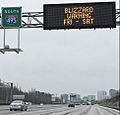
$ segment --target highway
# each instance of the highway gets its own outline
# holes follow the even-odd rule
[[[27,110],[29,111],[9,111],[9,106],[0,106],[0,115],[118,115],[120,114],[119,111],[104,107],[102,107],[98,105],[79,105],[74,108],[68,108],[67,105],[47,105],[39,106],[41,105],[38,105],[34,106],[30,106],[32,107]]]

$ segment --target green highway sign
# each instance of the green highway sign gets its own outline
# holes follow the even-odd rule
[[[21,26],[21,16],[22,10],[21,12],[22,8],[20,7],[2,7],[2,27],[5,28],[20,28]]]

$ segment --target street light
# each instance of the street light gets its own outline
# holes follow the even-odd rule
[[[10,102],[12,102],[13,98],[13,83],[10,83],[11,90],[10,91]]]

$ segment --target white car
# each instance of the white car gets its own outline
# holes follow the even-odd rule
[[[28,106],[26,107],[30,109],[32,104],[31,102],[26,102],[24,103]]]
[[[41,103],[40,102],[40,106],[43,106],[45,104]]]
[[[13,101],[10,105],[10,111],[15,110],[19,110],[23,111],[23,110],[27,111],[27,106],[24,101],[20,100],[17,100]]]

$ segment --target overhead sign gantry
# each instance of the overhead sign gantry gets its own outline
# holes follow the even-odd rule
[[[120,26],[120,9],[116,9],[116,7],[115,2],[96,2],[92,3],[81,3],[61,4],[45,4],[43,8],[43,12],[22,12],[22,8],[20,7],[3,7],[2,10],[2,15],[0,15],[1,21],[0,25],[0,29],[4,29],[4,35],[3,48],[0,49],[0,52],[4,53],[8,51],[14,51],[17,53],[21,52],[22,51],[20,47],[20,29],[23,28],[43,28],[44,30],[61,29],[83,29],[110,28],[116,28],[116,26]],[[6,36],[6,30],[9,29],[18,29],[18,43],[17,48],[11,48],[8,44],[7,46],[5,41],[6,39],[5,34]]]

